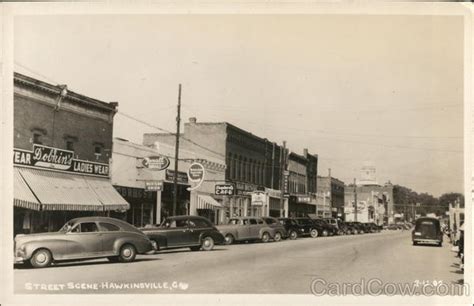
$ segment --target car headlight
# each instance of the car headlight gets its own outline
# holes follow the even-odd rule
[[[414,232],[414,235],[417,236],[421,236],[421,233],[419,232]]]

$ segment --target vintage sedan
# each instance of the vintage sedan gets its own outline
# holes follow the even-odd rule
[[[221,234],[215,227],[211,221],[203,217],[197,216],[188,216],[185,215],[166,218],[161,225],[148,225],[141,229],[149,238],[157,244],[158,250],[176,248],[185,248],[189,247],[192,251],[198,251],[201,249],[205,251],[209,251],[213,249],[216,244],[221,244],[224,242],[224,238]]]
[[[156,248],[155,244],[143,233],[132,225],[124,221],[112,218],[102,217],[85,217],[74,219],[66,223],[58,232],[54,232],[22,235],[24,234],[16,235],[14,243],[15,263],[25,263],[37,268],[48,267],[51,263],[68,260],[81,260],[97,258],[107,258],[112,262],[133,262],[137,254],[153,253]]]
[[[255,241],[259,240],[263,242],[267,242],[274,238],[278,231],[274,228],[270,227],[262,218],[254,217],[234,217],[229,220],[228,224],[222,225],[217,226],[217,228],[225,238],[225,244],[231,244],[235,241]]]

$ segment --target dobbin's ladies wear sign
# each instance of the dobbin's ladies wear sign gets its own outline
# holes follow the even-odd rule
[[[108,177],[109,175],[109,164],[99,163],[74,159],[74,152],[72,151],[59,149],[36,144],[33,144],[33,151],[30,151],[14,148],[13,161],[15,165],[19,165],[43,168],[52,169],[83,174]]]

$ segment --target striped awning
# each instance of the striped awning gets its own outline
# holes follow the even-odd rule
[[[14,184],[14,206],[24,208],[40,211],[41,205],[22,177],[18,168],[15,167],[13,172]]]
[[[129,209],[130,205],[124,200],[111,184],[107,178],[98,178],[39,169],[25,168],[15,167],[27,186],[37,199],[41,206],[41,210],[54,211],[99,211],[110,210]]]
[[[95,193],[100,201],[103,205],[105,211],[112,210],[126,210],[130,209],[130,205],[116,190],[111,184],[108,180],[102,178],[90,177],[84,177],[88,184]]]
[[[211,210],[223,208],[222,204],[221,204],[209,195],[198,195],[198,198],[197,209],[213,209]]]

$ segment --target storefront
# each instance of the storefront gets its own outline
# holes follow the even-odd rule
[[[56,231],[68,220],[78,217],[96,215],[106,216],[115,211],[124,211],[130,208],[129,204],[113,187],[109,179],[109,164],[98,163],[74,159],[74,152],[35,144],[32,151],[14,149],[14,233],[31,233],[47,231]]]
[[[289,216],[292,217],[305,217],[309,215],[310,214],[316,214],[317,209],[316,208],[316,202],[309,195],[305,195],[295,196],[291,195],[289,199]]]

